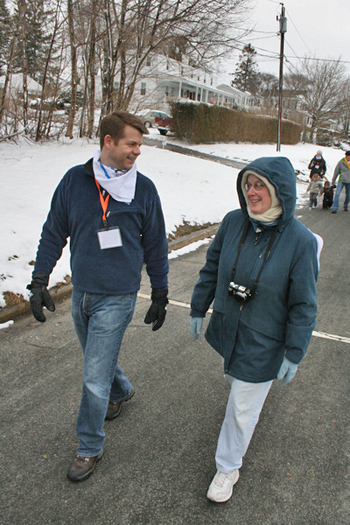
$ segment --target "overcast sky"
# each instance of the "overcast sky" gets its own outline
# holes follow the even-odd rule
[[[285,0],[284,4],[287,21],[287,32],[285,36],[285,45],[284,54],[286,58],[284,65],[284,74],[292,70],[301,63],[298,57],[312,56],[321,59],[336,59],[341,58],[345,63],[346,71],[350,76],[350,0]],[[279,23],[275,16],[280,16],[282,3],[275,0],[252,0],[253,7],[248,26],[254,28],[254,32],[245,39],[245,43],[251,43],[258,53],[257,60],[261,72],[268,72],[279,76],[279,56],[280,50]],[[228,61],[227,72],[234,72],[239,56],[239,51],[232,61]],[[225,84],[233,78],[227,75]]]

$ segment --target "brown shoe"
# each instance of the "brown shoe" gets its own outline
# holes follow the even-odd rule
[[[103,449],[97,456],[87,457],[77,456],[71,466],[67,474],[68,479],[72,481],[83,481],[89,477],[92,473],[94,469],[97,462],[101,459],[103,454]]]
[[[107,412],[105,418],[107,420],[111,420],[117,417],[119,414],[121,410],[123,403],[127,402],[129,400],[134,396],[135,392],[134,388],[132,386],[130,393],[122,400],[118,402],[115,402],[109,401]]]

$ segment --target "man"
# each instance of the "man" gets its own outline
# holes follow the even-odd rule
[[[75,166],[66,173],[55,191],[47,219],[43,227],[31,283],[28,287],[31,291],[30,303],[34,317],[44,323],[43,305],[52,312],[56,309],[47,289],[49,277],[69,237],[71,254],[72,314],[75,329],[83,351],[84,359],[83,390],[76,426],[79,443],[76,457],[67,474],[71,481],[82,481],[91,475],[98,460],[102,457],[105,435],[103,431],[104,419],[113,419],[119,415],[122,405],[134,395],[134,389],[117,362],[124,333],[133,315],[137,292],[140,286],[142,265],[145,261],[152,288],[152,303],[145,317],[145,323],[152,324],[152,330],[158,330],[164,322],[167,302],[168,247],[162,210],[158,193],[152,181],[137,171],[135,162],[140,153],[143,135],[149,132],[138,118],[124,111],[117,111],[104,118],[101,124],[100,149],[85,165]]]
[[[350,199],[350,151],[346,151],[345,157],[339,161],[335,168],[332,180],[332,186],[336,187],[335,183],[339,175],[339,179],[333,203],[332,210],[332,214],[337,213],[339,206],[339,200],[342,189],[345,187],[345,191],[346,195],[344,203],[344,211],[348,212],[348,207]]]

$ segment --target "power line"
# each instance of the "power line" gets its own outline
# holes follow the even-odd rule
[[[272,39],[270,38],[275,38],[276,36],[276,34],[274,34],[268,37],[259,37],[251,39],[251,41],[263,40]]]
[[[288,42],[286,42],[287,44],[290,48],[294,54],[294,55],[297,59],[297,55],[294,50]],[[301,63],[302,65],[302,62],[299,58],[299,60]],[[287,57],[285,57],[286,59],[287,61]]]
[[[310,53],[312,54],[311,50],[310,49],[301,35],[299,31],[293,21],[291,17],[289,12],[287,11],[288,18],[292,23],[296,31],[304,44],[307,48]]]
[[[339,59],[327,59],[312,57],[300,57],[297,56],[293,57],[285,57],[288,58],[295,58],[301,60],[307,60],[323,62],[338,62],[342,64],[350,64],[350,61],[343,60]]]
[[[350,64],[350,61],[340,59],[330,58],[322,58],[305,56],[301,57],[296,54],[294,50],[288,42],[286,42],[294,54],[294,56],[289,56],[285,55],[286,58],[291,59],[297,59],[302,61],[306,59],[315,61],[326,62],[331,62],[336,61],[340,63],[346,64]],[[276,53],[267,49],[262,48],[257,46],[253,46],[256,51],[258,56],[268,57],[272,59],[278,59],[279,56],[276,50]],[[237,43],[242,45],[243,47],[249,43],[248,41],[244,42],[239,40],[236,40]]]

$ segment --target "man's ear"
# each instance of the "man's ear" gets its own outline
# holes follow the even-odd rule
[[[109,151],[114,143],[113,139],[110,134],[106,134],[104,138],[104,145],[108,151]]]

